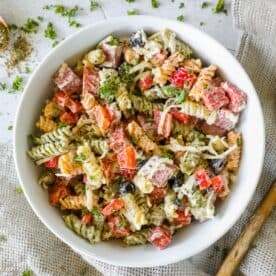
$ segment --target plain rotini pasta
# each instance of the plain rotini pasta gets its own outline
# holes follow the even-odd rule
[[[182,62],[181,66],[182,66],[186,69],[191,71],[195,73],[200,73],[202,66],[202,64],[200,59],[186,59]]]
[[[79,210],[83,209],[85,206],[85,200],[86,200],[84,195],[81,195],[77,196],[66,196],[66,197],[59,200],[59,202],[61,206],[62,209],[66,209]]]

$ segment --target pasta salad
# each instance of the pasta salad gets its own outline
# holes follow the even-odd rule
[[[231,185],[239,168],[242,146],[242,134],[234,130],[241,112],[245,108],[247,97],[244,92],[218,74],[216,65],[204,65],[200,59],[195,57],[191,48],[178,38],[174,33],[166,29],[148,36],[142,29],[125,38],[117,38],[111,34],[90,51],[72,68],[64,62],[53,76],[54,96],[46,102],[41,115],[36,123],[39,133],[31,136],[33,145],[27,154],[39,165],[44,168],[37,182],[48,191],[50,205],[60,208],[65,224],[80,236],[92,243],[113,239],[120,239],[127,245],[139,245],[149,242],[160,249],[166,248],[170,243],[175,232],[195,222],[203,222],[214,217],[216,204],[229,194]]]

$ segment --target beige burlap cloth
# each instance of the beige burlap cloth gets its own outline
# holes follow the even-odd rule
[[[19,185],[13,163],[11,145],[0,145],[0,275],[21,275],[24,270],[32,270],[35,275],[73,275],[134,275],[170,275],[174,276],[183,275],[193,275],[197,276],[209,274],[214,275],[218,268],[227,249],[231,247],[233,243],[239,235],[246,222],[268,189],[270,184],[276,177],[276,49],[276,0],[234,0],[232,7],[236,26],[242,30],[242,35],[238,49],[237,56],[253,81],[260,98],[264,112],[266,127],[266,153],[263,173],[256,192],[250,204],[236,225],[221,239],[208,249],[188,260],[171,265],[159,267],[142,269],[135,269],[111,266],[101,262],[85,258],[92,266],[86,262],[66,245],[57,239],[36,217],[26,201],[24,195],[18,193],[14,190]],[[274,211],[267,221],[256,239],[254,248],[252,248],[241,265],[240,270],[246,275],[254,275],[267,276],[276,275],[276,212]]]

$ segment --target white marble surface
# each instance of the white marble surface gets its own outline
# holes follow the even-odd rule
[[[9,74],[6,72],[4,64],[7,52],[0,55],[0,82],[4,82],[10,85],[16,75],[21,75],[26,83],[30,74],[19,73],[24,71],[26,64],[33,70],[42,58],[52,49],[51,45],[52,41],[44,37],[44,31],[47,25],[50,20],[54,25],[58,34],[58,41],[73,33],[80,29],[69,27],[66,19],[57,15],[52,11],[46,11],[41,8],[47,4],[62,4],[69,7],[76,5],[83,9],[79,11],[75,19],[84,26],[106,18],[127,15],[127,11],[134,9],[138,10],[140,14],[164,17],[176,20],[176,16],[184,15],[185,21],[203,30],[220,42],[234,54],[238,39],[239,32],[234,29],[231,14],[231,0],[226,0],[227,5],[228,15],[220,14],[213,14],[211,10],[215,5],[216,0],[208,1],[210,5],[207,9],[202,9],[201,4],[204,0],[176,0],[173,2],[170,0],[159,0],[161,6],[156,9],[151,8],[151,0],[137,0],[133,3],[129,3],[125,0],[98,0],[101,7],[92,12],[89,9],[89,0],[77,1],[79,0],[66,0],[62,1],[56,0],[0,0],[0,16],[4,17],[8,23],[14,23],[19,26],[23,24],[27,18],[35,18],[38,16],[44,16],[44,21],[40,24],[39,33],[29,36],[33,44],[34,51],[29,60],[21,64],[19,70],[15,70]],[[8,129],[10,125],[13,125],[16,109],[22,95],[22,91],[11,94],[6,91],[0,91],[0,143],[12,143],[12,130]],[[179,5],[182,1],[186,6],[179,10]],[[204,27],[199,25],[201,21],[205,23]]]

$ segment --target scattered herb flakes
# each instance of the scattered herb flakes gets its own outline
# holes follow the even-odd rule
[[[37,19],[42,22],[43,20],[44,22],[44,17],[40,16],[38,16]]]
[[[67,124],[61,123],[59,123],[58,126],[59,129],[63,128],[67,126]]]
[[[6,236],[2,235],[0,235],[0,242],[6,242],[7,240]]]
[[[6,64],[9,69],[10,67],[10,69],[14,67],[20,62],[24,60],[31,54],[32,50],[31,44],[28,41],[25,36],[19,36],[14,43],[12,48],[11,50],[10,57]]]
[[[0,82],[0,90],[5,90],[7,88],[7,84],[2,82]]]
[[[237,141],[237,146],[240,147],[242,146],[242,140],[239,136],[239,138],[237,138],[236,143]]]
[[[12,85],[10,92],[11,93],[18,91],[23,91],[24,88],[23,83],[23,78],[19,76],[16,76],[16,77],[13,82]]]
[[[21,26],[21,30],[27,33],[37,33],[39,27],[39,23],[35,20],[30,18],[28,18],[24,25],[23,26],[22,28]]]
[[[120,228],[121,228],[125,226],[126,226],[126,222],[122,221],[121,221],[116,225]]]
[[[110,78],[106,80],[101,87],[100,86],[99,93],[101,98],[107,100],[105,101],[111,102],[113,101],[115,97],[115,93],[117,92],[118,88],[118,83],[116,78]]]
[[[49,22],[46,29],[45,28],[44,35],[45,37],[50,39],[53,40],[56,38],[57,34],[55,30],[52,22]]]
[[[30,74],[31,72],[31,68],[30,70],[29,66],[25,66],[25,71],[23,71],[27,74]]]
[[[162,154],[162,157],[170,159],[173,159],[174,156],[172,156],[174,155],[168,152],[166,152]]]
[[[81,24],[80,23],[76,21],[71,19],[70,17],[68,21],[69,25],[70,26],[74,26],[72,27],[80,28],[81,26]]]
[[[137,10],[133,9],[134,10],[128,10],[127,13],[129,16],[136,15],[140,14],[139,13]]]
[[[151,0],[151,4],[153,8],[158,8],[160,5],[159,1],[155,0]]]
[[[177,17],[177,20],[181,22],[184,22],[184,17],[185,16],[181,15]]]
[[[55,40],[57,41],[55,41],[52,43],[52,47],[54,47],[59,44],[59,41]]]
[[[218,0],[218,1],[215,8],[212,9],[213,13],[220,13],[222,12],[226,14],[227,16],[227,10],[225,8],[225,4],[224,0]]]
[[[23,276],[33,276],[34,275],[32,270],[27,270],[23,272],[22,275]]]
[[[100,7],[99,3],[98,2],[94,0],[90,0],[90,11],[93,11],[99,7]]]
[[[100,214],[98,210],[96,209],[94,209],[89,212],[94,216],[98,218],[100,217]]]
[[[84,154],[80,153],[80,154],[73,157],[73,161],[76,162],[84,162],[82,161],[86,160],[86,158]]]
[[[209,2],[202,2],[201,7],[203,9],[207,8],[210,4]]]
[[[23,189],[20,187],[16,187],[15,189],[16,193],[21,194],[23,193]]]
[[[18,26],[17,25],[12,23],[13,24],[9,24],[8,27],[10,31],[13,31],[18,29]]]
[[[109,43],[110,45],[115,46],[119,46],[120,44],[120,40],[118,38],[114,38],[114,36],[111,41]]]
[[[126,0],[126,2],[130,3],[134,3],[136,1],[134,0]]]
[[[201,21],[199,24],[200,26],[204,26],[205,24],[205,23]]]
[[[8,128],[8,130],[12,130],[13,129],[13,125],[9,125]]]
[[[181,9],[185,7],[185,5],[182,1],[179,5],[179,9]]]
[[[183,101],[184,103],[184,101],[186,97],[186,92],[187,91],[183,90],[176,96],[176,102],[177,104],[181,104]]]
[[[224,260],[227,256],[230,250],[228,247],[226,247],[222,249],[222,260]]]

